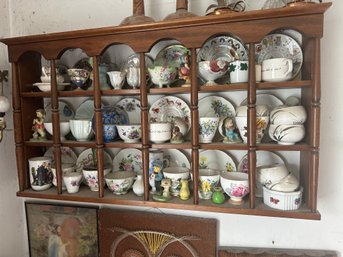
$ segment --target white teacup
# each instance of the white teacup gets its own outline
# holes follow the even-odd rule
[[[171,133],[172,128],[171,123],[167,122],[154,122],[149,124],[149,133],[150,141],[154,143],[163,143],[170,140],[171,138]]]
[[[199,120],[199,142],[202,143],[211,143],[214,137],[218,127],[219,123],[219,117],[200,117]]]
[[[69,163],[62,163],[62,178],[65,174],[75,172],[76,168],[75,164]],[[53,165],[51,169],[53,174],[53,179],[52,181],[53,185],[57,187],[57,178],[55,165],[54,167]],[[64,180],[62,180],[62,190],[66,190],[66,186],[64,182]]]
[[[238,61],[230,62],[229,68],[230,70],[230,82],[233,83],[243,83],[248,82],[248,61],[244,61],[236,60]]]
[[[112,85],[114,89],[120,89],[122,88],[126,73],[119,71],[111,71],[107,73],[110,79]]]
[[[77,193],[79,190],[80,185],[82,177],[82,173],[80,172],[71,172],[69,171],[64,174],[63,175],[63,181],[66,187],[68,193]]]
[[[272,82],[277,82],[286,81],[292,78],[293,64],[292,60],[291,59],[283,58],[275,58],[271,59],[263,60],[262,65],[262,79],[263,81]]]
[[[92,121],[90,120],[70,120],[70,129],[73,135],[77,141],[88,141],[91,137],[93,135],[92,126]]]

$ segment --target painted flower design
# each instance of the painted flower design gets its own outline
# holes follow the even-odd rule
[[[211,103],[211,109],[213,110],[217,117],[232,117],[233,115],[231,109],[225,104],[220,100],[216,99],[214,99]]]
[[[207,157],[205,156],[200,156],[199,163],[199,168],[207,168],[208,167],[207,162]]]
[[[206,180],[202,180],[204,181],[201,181],[201,188],[203,192],[210,192],[211,190],[211,182]]]
[[[230,195],[236,197],[243,197],[247,194],[248,194],[249,191],[248,191],[247,187],[246,187],[242,185],[237,185],[239,186],[233,186],[231,190]]]
[[[87,176],[85,177],[87,178],[85,178],[89,187],[94,188],[92,187],[96,187],[98,186],[98,182],[96,177],[94,176],[89,176],[91,175]]]
[[[215,133],[218,124],[218,120],[207,120],[200,124],[199,131],[199,133],[202,135],[209,136]]]

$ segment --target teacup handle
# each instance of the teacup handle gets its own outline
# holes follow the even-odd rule
[[[293,72],[293,61],[290,59],[286,59],[285,61],[287,65],[287,69],[288,68],[286,72],[285,70],[285,76],[287,76]]]
[[[46,73],[46,68],[44,66],[40,69],[42,69],[42,75],[47,77],[48,75]]]

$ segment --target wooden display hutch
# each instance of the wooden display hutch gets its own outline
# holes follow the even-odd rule
[[[323,24],[324,12],[330,7],[331,3],[309,5],[276,9],[252,11],[230,15],[209,16],[139,25],[110,27],[4,39],[0,40],[9,47],[9,60],[12,64],[13,102],[16,154],[19,183],[18,196],[24,197],[103,204],[111,204],[204,211],[239,214],[308,219],[321,219],[317,207],[317,195],[319,160],[320,118],[320,40],[323,35]],[[249,83],[231,84],[207,87],[198,85],[198,76],[197,65],[191,65],[192,87],[152,88],[147,87],[144,72],[141,72],[141,82],[140,89],[101,90],[99,83],[99,58],[109,45],[126,44],[140,55],[141,60],[154,44],[162,40],[169,39],[177,40],[191,51],[191,64],[197,63],[196,52],[209,37],[224,33],[229,33],[238,37],[249,47]],[[85,187],[75,194],[69,194],[62,190],[61,146],[97,148],[98,170],[102,170],[104,149],[113,148],[136,148],[142,150],[144,182],[146,189],[149,187],[148,172],[149,149],[182,149],[190,151],[193,177],[193,194],[189,201],[184,201],[175,198],[168,202],[154,202],[147,189],[142,197],[135,196],[132,192],[121,196],[116,196],[109,192],[103,184],[103,175],[99,171],[100,185],[100,192],[92,192]],[[266,143],[256,144],[254,121],[256,113],[256,93],[260,90],[281,90],[283,89],[299,89],[302,103],[306,108],[308,115],[306,126],[306,138],[300,143],[290,146],[279,145],[275,143]],[[199,199],[197,192],[198,187],[199,153],[201,149],[216,149],[230,151],[245,151],[248,155],[250,194],[246,197],[245,205],[235,206],[228,203],[221,205]],[[255,191],[256,151],[274,151],[299,152],[300,181],[304,188],[303,203],[298,211],[281,211],[265,206],[260,198],[254,197]],[[200,96],[205,93],[236,92],[238,91],[247,93],[248,115],[248,144],[225,144],[218,142],[210,144],[199,144],[198,121],[199,117],[198,102]],[[304,57],[301,80],[273,83],[255,83],[255,44],[260,42],[266,35],[278,29],[294,29],[302,34],[302,46]],[[183,94],[188,95],[191,112],[191,135],[189,140],[181,144],[150,144],[148,134],[149,96],[158,95],[174,95]],[[93,57],[94,91],[57,91],[56,80],[52,79],[52,92],[39,92],[32,84],[40,81],[42,56],[49,61],[52,68],[52,77],[55,77],[56,62],[65,51],[72,48],[81,48],[89,57]],[[104,144],[102,136],[101,111],[101,100],[103,96],[139,96],[141,107],[142,139],[140,143],[128,144],[118,141]],[[58,104],[61,97],[72,100],[82,97],[94,97],[94,113],[96,124],[96,139],[90,142],[60,141]],[[30,187],[28,161],[29,157],[42,156],[47,147],[54,147],[54,153],[58,186],[45,191],[33,191]],[[36,109],[43,108],[43,98],[51,98],[52,116],[54,134],[51,141],[39,142],[29,141],[32,136],[31,128]],[[145,68],[145,62],[141,61],[141,71]]]

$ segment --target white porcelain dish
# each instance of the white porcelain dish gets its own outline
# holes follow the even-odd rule
[[[220,150],[204,150],[206,151],[201,151],[199,155],[199,169],[203,169],[208,168],[216,170],[225,171],[229,172],[236,171],[237,169],[236,165],[231,156],[225,152]]]
[[[303,188],[301,187],[298,191],[292,192],[280,192],[271,190],[265,187],[263,187],[263,200],[264,204],[272,208],[281,210],[290,211],[299,209],[302,203],[302,198]]]
[[[141,173],[143,168],[142,167],[142,153],[140,150],[133,148],[127,148],[120,151],[119,151],[113,159],[112,167],[114,172],[117,171],[134,171],[138,173]]]

